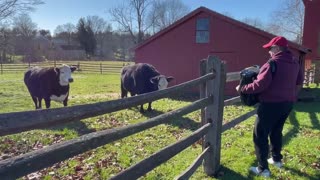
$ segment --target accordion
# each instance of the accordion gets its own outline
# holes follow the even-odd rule
[[[240,84],[240,89],[245,85],[251,83],[256,79],[259,72],[260,67],[257,65],[256,65],[246,68],[240,72],[240,81],[239,86]],[[252,106],[259,102],[258,98],[258,94],[243,94],[241,91],[240,93],[240,97],[242,104],[249,106]]]

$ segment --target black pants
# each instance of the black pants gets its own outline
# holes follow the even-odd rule
[[[257,112],[258,117],[256,118],[255,125],[253,133],[253,139],[255,147],[255,151],[257,159],[259,164],[258,166],[261,170],[268,169],[268,163],[267,161],[269,153],[269,149],[268,136],[270,139],[270,148],[274,161],[279,161],[283,158],[281,154],[282,144],[282,132],[285,121],[289,115],[293,107],[293,102],[283,102],[281,103],[260,103]]]

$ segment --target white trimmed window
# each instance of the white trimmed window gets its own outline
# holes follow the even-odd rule
[[[196,43],[209,43],[209,18],[198,18],[196,24]]]

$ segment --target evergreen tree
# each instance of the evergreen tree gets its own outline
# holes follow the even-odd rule
[[[91,27],[87,24],[84,18],[81,18],[78,23],[77,28],[77,36],[80,44],[85,50],[87,55],[94,55],[96,47],[97,42],[96,41],[94,34]]]

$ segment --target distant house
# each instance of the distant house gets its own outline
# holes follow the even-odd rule
[[[257,64],[261,65],[267,61],[269,57],[268,51],[261,47],[275,36],[274,35],[208,9],[204,7],[200,7],[168,27],[152,36],[147,40],[135,48],[135,60],[137,64],[142,62],[152,64],[163,74],[176,77],[171,85],[179,84],[186,81],[199,77],[199,61],[209,56],[207,55],[213,55],[217,56],[227,64],[227,71],[232,72],[239,71],[246,67]],[[306,51],[304,48],[293,42],[289,42],[290,49],[300,58],[300,63],[304,65],[304,58]],[[226,85],[225,93],[228,95],[236,95],[235,87],[237,83],[233,82]]]
[[[33,48],[32,49],[25,58],[28,58],[25,60],[30,61],[41,61],[45,60],[47,54],[50,48],[51,44],[50,40],[47,38],[41,35],[37,35],[33,38],[32,43]],[[29,58],[31,59],[28,59]]]
[[[78,45],[68,45],[66,41],[59,39],[53,39],[51,42],[51,46],[50,50],[48,54],[48,59],[65,60],[75,60],[84,59],[86,58],[86,54],[84,49]]]

